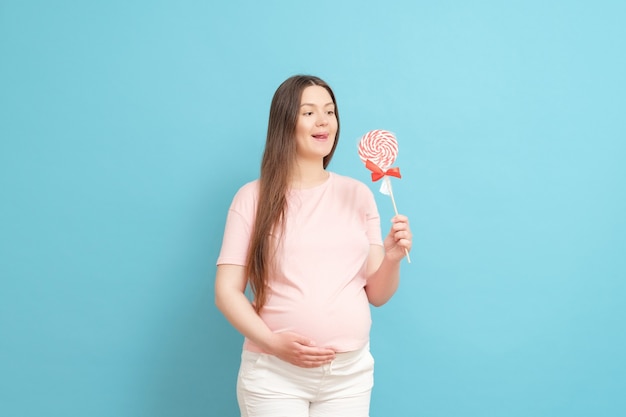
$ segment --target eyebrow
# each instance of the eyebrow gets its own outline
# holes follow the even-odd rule
[[[307,106],[311,106],[315,107],[315,104],[311,103],[303,103],[299,106],[302,107]],[[327,103],[322,107],[326,107],[330,105],[334,105],[336,103],[330,102],[328,103]]]

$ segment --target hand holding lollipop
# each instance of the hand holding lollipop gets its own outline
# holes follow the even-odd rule
[[[398,150],[398,143],[393,133],[383,130],[374,130],[365,134],[360,140],[358,148],[358,153],[360,158],[371,172],[372,181],[379,181],[382,177],[383,181],[380,191],[385,194],[390,195],[395,213],[398,216],[398,212],[393,193],[389,176],[401,178],[399,167],[390,168],[397,158]],[[408,263],[411,263],[409,253],[405,248]]]

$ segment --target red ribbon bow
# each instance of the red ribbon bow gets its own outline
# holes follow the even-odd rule
[[[374,163],[368,159],[366,162],[366,168],[372,171],[372,181],[376,182],[385,176],[393,176],[398,178],[402,178],[401,177],[400,171],[398,167],[390,168],[388,170],[384,171],[378,166]]]

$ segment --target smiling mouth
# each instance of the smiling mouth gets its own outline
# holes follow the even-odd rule
[[[328,132],[323,134],[319,134],[313,135],[311,136],[317,140],[327,140],[329,136]]]

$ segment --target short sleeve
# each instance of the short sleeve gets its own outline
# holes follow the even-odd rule
[[[367,231],[367,236],[370,244],[383,246],[380,222],[380,217],[375,200],[374,196],[368,187],[364,196],[365,202],[366,211]]]
[[[229,209],[226,221],[221,250],[216,263],[217,265],[224,264],[231,264],[245,266],[247,262],[247,254],[255,216],[257,199],[256,186],[255,182],[246,185],[237,192]]]

